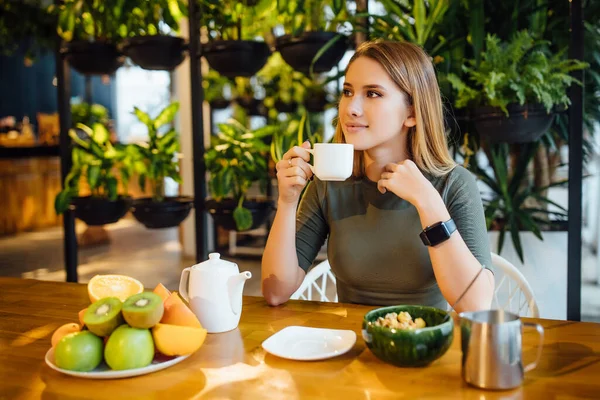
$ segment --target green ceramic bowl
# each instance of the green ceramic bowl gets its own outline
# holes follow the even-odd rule
[[[362,335],[369,349],[380,359],[397,366],[406,367],[417,367],[427,365],[442,356],[448,349],[452,343],[454,330],[454,321],[449,313],[441,309],[425,306],[399,305],[380,308],[368,312],[364,317],[362,327]],[[413,320],[420,317],[427,323],[425,328],[413,330],[400,330],[373,325],[379,316],[384,318],[386,314],[394,312],[398,313],[405,310],[412,316]]]

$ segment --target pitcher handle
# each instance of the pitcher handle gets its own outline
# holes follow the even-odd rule
[[[181,276],[179,288],[179,293],[183,299],[185,299],[189,304],[189,297],[187,288],[188,284],[189,276],[191,267],[190,267],[183,269]]]
[[[540,338],[538,346],[537,356],[535,361],[531,363],[524,367],[524,372],[528,372],[536,368],[539,361],[541,357],[544,339],[544,331],[543,327],[539,324],[535,323],[523,323],[524,326],[527,327],[535,328],[538,333]]]

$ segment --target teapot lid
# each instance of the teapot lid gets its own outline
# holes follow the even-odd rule
[[[197,268],[205,269],[209,270],[213,270],[217,268],[222,268],[233,269],[238,270],[238,266],[235,263],[221,259],[220,257],[220,253],[215,252],[209,254],[209,259],[196,265]]]

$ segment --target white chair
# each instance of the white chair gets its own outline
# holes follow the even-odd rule
[[[333,300],[330,300],[327,295],[327,288],[330,281],[333,285],[335,291],[336,280],[331,271],[330,263],[326,260],[313,267],[308,273],[307,273],[300,287],[294,292],[290,298],[297,300],[299,299],[311,301],[332,302],[338,302],[337,290]],[[316,291],[313,298],[313,290]],[[320,296],[317,300],[317,293]]]
[[[492,253],[492,263],[495,268],[495,276],[496,286],[494,291],[493,308],[498,308],[506,310],[522,316],[529,316],[535,318],[539,318],[539,309],[532,289],[523,274],[511,263],[496,253]]]

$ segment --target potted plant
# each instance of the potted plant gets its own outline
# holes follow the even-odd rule
[[[158,113],[155,118],[151,118],[147,113],[135,107],[134,112],[140,122],[147,126],[149,139],[147,143],[137,143],[132,146],[132,150],[135,154],[134,171],[139,174],[139,186],[144,192],[147,182],[150,186],[153,197],[138,198],[133,200],[132,211],[134,217],[146,227],[154,229],[178,226],[188,215],[193,205],[193,199],[185,196],[170,197],[165,195],[165,179],[170,178],[181,184],[181,179],[177,155],[180,149],[180,144],[177,131],[173,129],[164,132],[163,128],[173,120],[179,108],[179,102],[173,102]]]
[[[269,180],[267,162],[269,147],[264,141],[280,128],[275,125],[270,125],[251,131],[234,119],[227,123],[218,125],[219,131],[216,136],[211,138],[211,148],[207,150],[204,157],[207,170],[210,176],[208,188],[211,198],[206,201],[206,209],[213,217],[215,224],[229,230],[245,231],[260,226],[269,216],[273,208],[273,202],[269,200],[252,199],[248,198],[248,191],[254,183],[258,183],[261,193],[265,193]]]
[[[138,2],[130,1],[125,3],[127,18],[127,29],[130,36],[122,41],[122,50],[134,63],[147,70],[172,70],[184,60],[186,47],[184,39],[176,36],[171,36],[167,32],[179,33],[179,22],[183,17],[187,17],[187,2],[183,0],[155,0]]]
[[[96,123],[100,123],[108,129],[110,121],[108,111],[105,107],[100,104],[92,104],[85,102],[75,102],[71,104],[71,118],[72,126],[75,127],[79,124],[90,126],[92,126]]]
[[[449,74],[448,79],[456,91],[456,99],[455,103],[457,108],[470,108],[471,116],[478,134],[490,143],[524,143],[536,141],[546,132],[552,123],[554,116],[553,110],[559,106],[566,107],[570,103],[566,89],[573,83],[582,84],[569,75],[570,71],[587,68],[587,64],[576,60],[563,59],[563,51],[550,56],[544,47],[547,43],[534,40],[528,31],[520,31],[509,43],[501,42],[495,35],[487,35],[485,49],[478,67],[472,59],[463,67],[466,77],[466,82],[454,74]]]
[[[334,66],[338,64],[348,48],[348,36],[337,31],[348,18],[346,2],[337,0],[278,0],[277,7],[286,34],[276,38],[276,47],[285,61],[297,71],[312,77],[314,73],[321,73],[330,71]],[[332,13],[325,12],[326,9]]]
[[[117,43],[126,33],[125,16],[123,10],[124,0],[107,0],[102,2],[79,0],[66,0],[58,6],[51,5],[50,11],[58,15],[57,33],[65,42],[61,52],[72,67],[82,74],[89,74],[110,75],[123,65],[125,58],[117,48]]]
[[[261,77],[257,76],[252,78],[236,77],[234,81],[235,85],[233,89],[235,101],[245,112],[247,115],[254,116],[267,116],[267,110],[262,99],[256,98],[256,92],[264,91],[263,90]]]
[[[92,128],[79,123],[76,127],[88,136],[82,140],[73,129],[68,132],[74,143],[72,154],[72,167],[64,182],[64,188],[57,196],[55,200],[55,209],[58,214],[62,214],[70,207],[74,212],[76,217],[93,226],[109,224],[118,221],[128,210],[130,203],[130,199],[127,195],[127,188],[132,166],[132,161],[125,146],[119,144],[115,145],[111,143],[109,133],[105,126],[100,123],[94,123]],[[89,196],[79,197],[81,178],[85,181],[91,193]],[[119,194],[118,185],[118,178],[120,178],[122,187],[122,194]]]
[[[273,18],[274,2],[264,1],[253,6],[232,0],[200,0],[201,16],[201,23],[208,31],[208,43],[202,44],[202,54],[207,60],[210,66],[223,76],[231,78],[239,76],[244,77],[251,77],[264,66],[271,52],[268,45],[263,41],[255,40],[263,30],[268,29],[269,24],[264,22]]]
[[[208,102],[212,109],[226,109],[230,104],[230,100],[227,98],[226,91],[231,95],[232,85],[231,80],[222,76],[216,71],[214,69],[210,69],[208,73],[203,76],[204,99]]]

